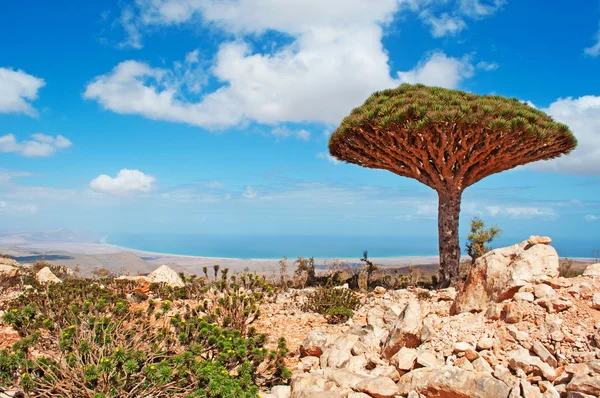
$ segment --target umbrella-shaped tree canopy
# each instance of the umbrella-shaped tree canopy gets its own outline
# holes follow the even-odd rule
[[[440,282],[445,287],[457,277],[460,254],[458,238],[458,219],[461,195],[465,188],[490,175],[535,161],[553,159],[574,149],[578,143],[567,126],[556,122],[543,112],[514,99],[490,95],[482,96],[462,91],[419,85],[403,84],[397,88],[376,92],[344,119],[329,140],[330,154],[341,160],[370,168],[384,169],[405,177],[413,178],[437,191],[439,198]]]

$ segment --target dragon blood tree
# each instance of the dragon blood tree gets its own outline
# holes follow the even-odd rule
[[[546,114],[519,101],[499,96],[482,96],[461,91],[421,85],[404,84],[396,88],[377,92],[371,95],[362,106],[354,109],[341,123],[329,140],[330,154],[341,160],[368,168],[385,169],[401,176],[415,179],[437,191],[439,199],[438,218],[440,269],[440,287],[446,287],[458,277],[460,254],[458,227],[461,197],[464,190],[487,176],[531,162],[556,158],[573,150],[578,142],[566,125],[554,121]]]

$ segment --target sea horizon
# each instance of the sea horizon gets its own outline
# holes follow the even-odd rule
[[[129,233],[107,235],[101,239],[101,243],[128,250],[167,255],[209,258],[236,259],[249,260],[254,259],[275,260],[283,258],[294,259],[298,257],[325,259],[343,259],[356,258],[358,262],[366,249],[370,258],[437,257],[437,237],[366,236],[267,235],[222,235],[194,233],[190,234],[168,233]],[[564,238],[558,237],[551,244],[557,251],[560,257],[590,259],[595,257],[593,250],[600,245],[597,240],[587,240]],[[512,238],[504,237],[491,244],[491,249],[513,245],[527,239],[527,237]],[[465,244],[461,243],[461,255],[466,256]]]

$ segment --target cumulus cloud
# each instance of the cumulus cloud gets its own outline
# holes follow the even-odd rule
[[[333,156],[327,152],[320,152],[316,154],[316,158],[321,159],[327,160],[327,161],[336,165],[341,163],[341,161]]]
[[[29,140],[19,142],[14,134],[7,134],[3,136],[0,136],[0,152],[18,154],[27,157],[48,157],[63,149],[69,148],[72,144],[70,140],[61,135],[52,136],[40,133],[36,133],[31,135]]]
[[[489,205],[483,207],[483,211],[482,211],[475,207],[471,213],[480,215],[485,214],[494,217],[507,217],[513,219],[531,219],[535,218],[550,219],[554,219],[558,217],[558,215],[554,209],[550,207],[526,206],[509,206]]]
[[[258,192],[250,186],[247,186],[243,192],[242,195],[245,199],[250,199],[248,200],[256,199],[258,196]]]
[[[584,216],[584,220],[590,222],[598,221],[600,218],[600,217],[597,216],[592,214],[588,214]]]
[[[28,74],[21,70],[14,70],[0,67],[0,113],[22,113],[31,116],[37,116],[37,112],[32,106],[30,102],[38,98],[38,90],[45,85],[44,80]]]
[[[403,83],[421,83],[426,85],[446,87],[447,88],[457,88],[464,79],[472,77],[474,73],[474,69],[470,57],[466,56],[460,59],[449,57],[442,52],[435,52],[422,61],[414,68],[408,71],[398,73],[399,80]]]
[[[597,57],[600,56],[600,29],[599,29],[595,36],[595,44],[590,47],[584,49],[585,54],[593,57]]]
[[[447,13],[443,13],[438,17],[434,16],[427,10],[422,12],[420,16],[425,23],[430,26],[432,36],[437,38],[451,35],[455,35],[467,28],[466,22],[459,16],[452,16]]]
[[[103,108],[122,114],[135,114],[154,119],[185,123],[206,128],[225,128],[249,121],[276,125],[287,122],[320,122],[334,125],[374,91],[395,86],[404,81],[416,81],[448,87],[457,87],[463,79],[473,76],[473,67],[467,58],[455,59],[438,52],[412,70],[398,76],[390,71],[389,59],[382,42],[384,30],[400,10],[410,8],[416,10],[428,1],[402,0],[322,0],[288,1],[245,0],[231,1],[166,0],[138,0],[135,20],[125,17],[128,22],[135,21],[139,30],[181,25],[187,23],[204,23],[233,36],[237,40],[221,42],[210,66],[198,71],[199,52],[195,50],[171,68],[157,67],[133,60],[123,62],[107,73],[96,77],[86,88],[84,97],[98,102]],[[253,44],[257,35],[272,31],[280,33],[291,40],[277,43],[268,51],[258,50]],[[459,30],[463,24],[451,15],[431,17],[439,33]],[[209,75],[222,85],[212,92],[204,92]],[[192,82],[201,81],[193,90]],[[186,90],[198,95],[189,97]],[[193,67],[195,72],[184,78]]]
[[[569,126],[578,140],[578,147],[568,155],[549,161],[534,162],[526,167],[531,169],[581,175],[600,175],[600,96],[589,96],[576,98],[571,97],[558,99],[547,108],[542,110],[546,112],[556,120]]]
[[[111,177],[107,175],[103,174],[97,177],[90,182],[89,187],[96,192],[109,194],[117,196],[124,196],[133,195],[150,192],[151,191],[156,180],[155,176],[149,176],[138,170],[121,169],[115,177]]]

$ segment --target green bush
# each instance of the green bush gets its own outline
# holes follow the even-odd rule
[[[195,308],[165,300],[158,301],[148,300],[146,309],[135,302],[143,300],[141,296],[127,298],[131,282],[114,280],[95,283],[90,280],[70,280],[63,283],[46,286],[27,292],[10,304],[4,318],[23,338],[9,350],[0,352],[0,384],[4,386],[18,385],[32,396],[105,397],[171,396],[210,397],[257,397],[259,385],[283,384],[291,376],[283,361],[287,351],[284,340],[280,340],[277,349],[270,351],[265,347],[266,337],[250,329],[246,332],[214,324],[215,315],[200,316],[202,308]],[[35,357],[30,354],[33,350],[53,355]]]
[[[329,323],[339,323],[344,322],[353,315],[353,310],[356,310],[360,305],[360,300],[354,296],[353,292],[348,289],[343,288],[321,287],[309,296],[307,300],[302,307],[303,311],[310,312],[315,312],[325,316]]]

